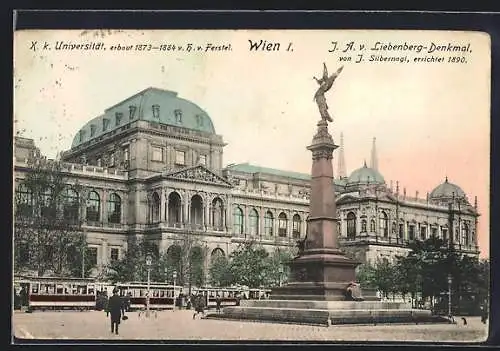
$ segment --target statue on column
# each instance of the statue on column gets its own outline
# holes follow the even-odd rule
[[[343,65],[332,75],[328,77],[328,72],[325,62],[324,64],[323,77],[319,79],[315,77],[313,77],[320,86],[319,87],[314,96],[314,100],[315,100],[318,106],[321,116],[322,120],[326,121],[333,122],[333,120],[328,112],[328,106],[324,94],[330,90],[335,80],[343,69]]]

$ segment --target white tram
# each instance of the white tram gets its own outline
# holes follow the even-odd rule
[[[177,298],[182,290],[182,286],[174,286],[166,283],[152,282],[149,285],[150,296],[149,301],[149,309],[154,310],[170,309],[174,308],[175,298]],[[134,310],[145,309],[147,305],[148,284],[144,282],[130,282],[128,283],[118,283],[114,286],[118,288],[120,296],[127,297],[129,300],[129,309]]]
[[[261,299],[269,297],[270,289],[257,289],[253,288],[251,289],[247,287],[233,286],[235,287],[206,287],[198,288],[196,287],[192,288],[192,292],[196,295],[199,291],[206,297],[207,301],[207,308],[215,308],[216,306],[217,294],[221,301],[221,307],[232,306],[238,305],[241,299]]]
[[[95,308],[96,300],[96,284],[93,279],[77,278],[30,277],[14,277],[14,285],[22,288],[26,293],[28,306],[29,310],[59,310],[66,309],[89,310]]]

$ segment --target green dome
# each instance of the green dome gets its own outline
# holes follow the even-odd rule
[[[385,181],[383,177],[377,170],[367,167],[365,162],[364,166],[352,172],[347,181],[347,185],[356,184],[366,184],[370,183],[375,184],[375,183],[384,185]]]
[[[156,88],[149,88],[105,110],[104,114],[93,119],[83,126],[73,139],[72,147],[76,147],[80,144],[93,139],[110,132],[138,119],[173,126],[194,130],[210,134],[215,134],[215,130],[211,119],[205,111],[195,104],[187,100],[178,97],[176,92],[169,91]]]
[[[432,199],[449,199],[454,197],[457,198],[466,198],[466,194],[459,186],[452,183],[448,182],[448,178],[446,176],[445,182],[439,185],[430,193],[429,197]]]

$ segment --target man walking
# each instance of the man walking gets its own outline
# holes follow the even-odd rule
[[[117,336],[118,334],[118,328],[120,323],[122,312],[122,307],[123,303],[121,298],[118,294],[118,289],[114,287],[113,292],[113,296],[110,297],[108,303],[108,310],[110,314],[111,318],[111,332],[116,334]]]

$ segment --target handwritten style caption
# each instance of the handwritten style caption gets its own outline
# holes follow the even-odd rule
[[[331,41],[328,51],[331,54],[338,55],[338,62],[367,63],[415,63],[446,63],[467,64],[469,57],[472,52],[471,44],[466,42],[439,42],[415,43],[404,41],[375,41],[370,43],[351,41],[343,42],[335,41]]]

